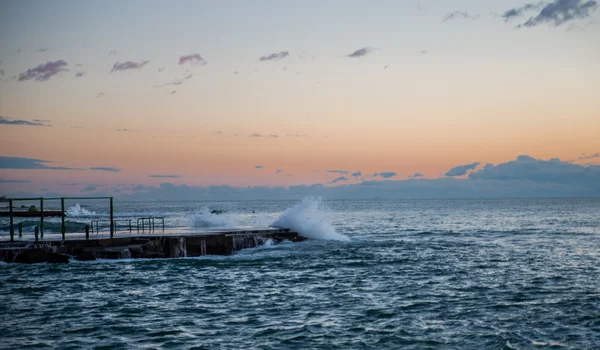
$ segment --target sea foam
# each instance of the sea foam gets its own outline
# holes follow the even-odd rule
[[[81,207],[79,203],[76,203],[75,206],[69,207],[66,212],[67,216],[71,217],[84,216],[93,216],[97,214],[93,211],[91,211]]]
[[[192,226],[197,228],[220,227],[229,227],[236,226],[236,221],[235,217],[231,214],[212,214],[208,208],[209,207],[204,207],[199,211],[192,215]]]
[[[345,241],[351,241],[348,236],[338,233],[329,221],[323,210],[323,203],[321,198],[307,197],[300,202],[287,210],[271,225],[275,227],[286,228],[296,232],[307,238],[314,239]]]

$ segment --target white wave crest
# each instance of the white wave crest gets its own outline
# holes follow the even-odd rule
[[[306,197],[299,203],[285,211],[272,225],[275,227],[286,228],[296,232],[305,237],[312,239],[334,240],[341,241],[350,241],[350,238],[345,235],[336,232],[335,228],[331,224],[322,209],[323,204],[321,198]]]
[[[91,211],[81,207],[77,202],[75,205],[67,209],[67,216],[71,217],[82,216],[93,216],[97,214],[93,211]]]
[[[234,216],[230,214],[212,214],[207,207],[203,207],[200,211],[193,214],[192,217],[192,226],[197,228],[220,227],[231,227],[236,226],[236,221]]]

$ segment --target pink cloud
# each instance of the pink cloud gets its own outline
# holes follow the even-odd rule
[[[180,65],[188,62],[194,64],[199,65],[197,64],[203,65],[208,64],[206,60],[202,58],[200,54],[196,53],[197,54],[192,54],[180,57],[179,62]]]
[[[41,64],[34,68],[29,68],[25,73],[20,73],[18,77],[18,81],[34,80],[41,81],[46,81],[55,75],[63,71],[68,71],[67,67],[68,63],[63,60],[59,60],[52,62],[48,62],[45,64]]]

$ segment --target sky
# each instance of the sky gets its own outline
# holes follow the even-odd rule
[[[167,191],[205,196],[210,185],[230,188],[232,198],[251,188],[280,190],[287,193],[322,191],[340,196],[373,196],[373,186],[390,186],[402,197],[535,195],[600,196],[600,13],[596,0],[549,0],[536,3],[518,0],[476,1],[150,1],[4,1],[0,2],[0,194],[94,194],[127,195],[133,198],[168,197]]]

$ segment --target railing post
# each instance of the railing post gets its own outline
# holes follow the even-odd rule
[[[9,201],[9,212],[10,217],[9,222],[10,240],[13,241],[14,241],[14,228],[13,205],[13,201],[11,198]]]
[[[61,218],[61,225],[62,239],[65,240],[66,238],[66,232],[65,213],[65,199],[63,196],[61,199],[61,209],[62,213]]]
[[[88,225],[85,226],[86,240],[90,240],[89,239],[90,226]]]
[[[113,208],[113,197],[110,197],[110,238],[113,238],[114,234],[114,215]]]
[[[19,235],[20,239],[23,235],[22,232],[23,231],[23,227],[22,223],[19,223],[18,225]]]
[[[43,238],[44,232],[44,200],[43,198],[44,197],[40,198],[40,209],[41,213],[40,222],[40,233],[42,238]]]
[[[39,229],[37,225],[34,230],[35,232],[35,241],[38,242]]]

